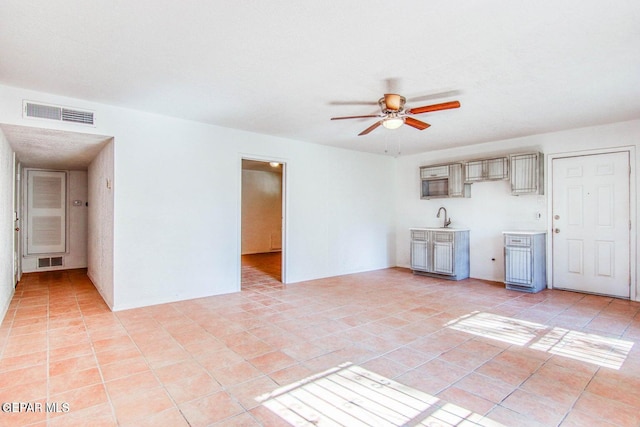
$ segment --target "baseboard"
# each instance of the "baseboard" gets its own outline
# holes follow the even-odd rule
[[[8,309],[15,294],[15,283],[8,298],[3,304],[0,308],[0,322],[1,324],[4,320],[8,311]]]

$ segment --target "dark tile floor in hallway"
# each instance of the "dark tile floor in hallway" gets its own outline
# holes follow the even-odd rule
[[[282,257],[281,252],[263,253],[242,255],[241,259],[242,267],[242,290],[247,290],[251,289],[257,291],[261,289],[274,288],[283,287],[282,280],[282,274],[281,263]]]

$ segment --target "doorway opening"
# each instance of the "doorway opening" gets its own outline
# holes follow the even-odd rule
[[[113,193],[111,188],[114,166],[113,138],[109,136],[31,127],[0,123],[0,130],[9,143],[14,155],[14,190],[14,288],[20,282],[23,273],[53,273],[65,270],[85,270],[107,304],[112,307],[111,292],[106,278],[111,276],[112,258],[108,258],[113,244]]]
[[[248,159],[242,158],[241,198],[241,290],[267,290],[283,286],[285,274],[284,267],[284,241],[283,234],[285,217],[284,216],[285,163],[278,161]]]

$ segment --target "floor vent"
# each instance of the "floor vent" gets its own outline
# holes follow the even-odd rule
[[[93,111],[73,109],[56,105],[37,103],[30,101],[23,101],[23,117],[28,118],[36,118],[52,120],[82,124],[86,125],[95,126],[95,115]]]
[[[62,255],[57,257],[50,257],[38,258],[38,268],[56,267],[64,265],[63,264],[63,259]]]

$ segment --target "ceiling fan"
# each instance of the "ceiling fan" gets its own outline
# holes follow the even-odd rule
[[[376,117],[381,119],[357,135],[366,135],[381,125],[389,129],[396,129],[405,124],[422,131],[431,125],[410,116],[435,111],[457,108],[461,107],[459,101],[453,101],[408,109],[405,109],[406,98],[398,94],[388,93],[378,100],[378,104],[381,110],[381,114],[353,116],[334,117],[330,120],[336,120],[366,118],[371,118]]]

